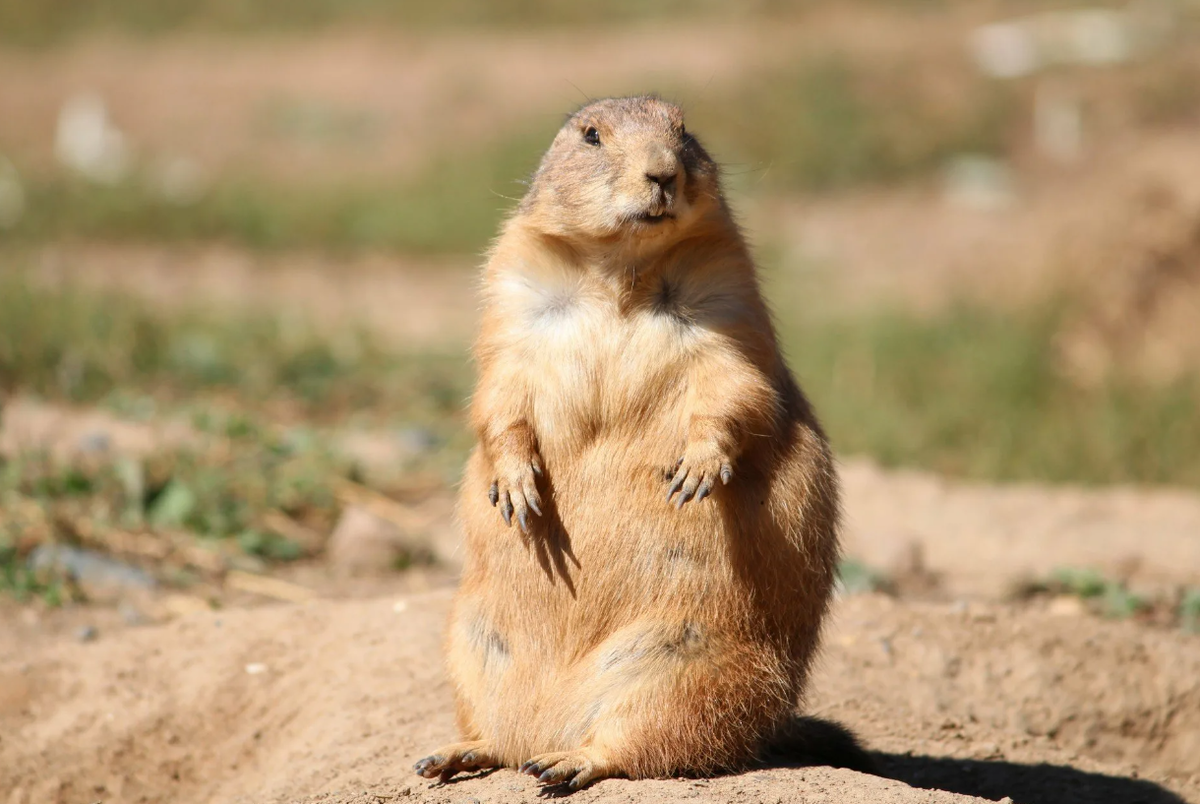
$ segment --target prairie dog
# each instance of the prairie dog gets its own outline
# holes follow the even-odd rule
[[[427,779],[498,766],[517,768],[573,789],[612,775],[637,778],[720,772],[751,764],[794,728],[796,712],[834,583],[839,509],[837,476],[826,439],[781,355],[750,255],[721,193],[717,166],[685,126],[681,109],[652,96],[594,101],[568,118],[539,165],[526,196],[503,227],[484,268],[482,325],[474,351],[480,373],[470,412],[478,443],[466,466],[458,507],[467,547],[464,573],[448,627],[447,654],[463,741],[440,749],[414,766]]]

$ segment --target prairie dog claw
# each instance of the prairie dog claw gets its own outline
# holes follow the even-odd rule
[[[728,485],[732,478],[732,462],[712,445],[700,445],[696,447],[690,447],[676,463],[676,470],[670,482],[666,497],[667,501],[675,503],[676,508],[681,508],[688,502],[693,500],[700,502],[711,495],[719,478],[722,485]]]
[[[537,486],[537,478],[543,474],[540,458],[536,455],[525,461],[499,461],[497,467],[497,477],[490,486],[487,497],[494,507],[498,507],[507,527],[511,527],[514,517],[522,533],[529,534],[531,529],[530,512],[539,517],[543,515],[542,502]]]

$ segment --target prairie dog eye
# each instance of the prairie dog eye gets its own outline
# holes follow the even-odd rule
[[[600,135],[596,128],[589,126],[584,130],[584,139],[589,145],[598,146],[600,145]]]

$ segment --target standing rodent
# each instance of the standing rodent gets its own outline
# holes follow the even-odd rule
[[[710,773],[747,766],[784,742],[805,745],[795,714],[833,588],[838,547],[838,484],[828,443],[780,353],[747,246],[721,194],[717,166],[684,126],[682,110],[653,96],[591,102],[567,120],[544,157],[527,194],[492,249],[484,274],[484,310],[475,354],[480,374],[470,413],[479,442],[467,465],[458,507],[467,545],[464,573],[449,625],[447,650],[462,740],[416,763],[427,779],[496,766],[516,767],[572,789],[612,775],[636,778]]]

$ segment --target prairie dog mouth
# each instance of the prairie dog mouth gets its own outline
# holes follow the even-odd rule
[[[634,220],[642,223],[657,224],[665,221],[674,219],[675,215],[665,211],[660,213],[654,214],[647,212],[640,213],[634,216]]]

